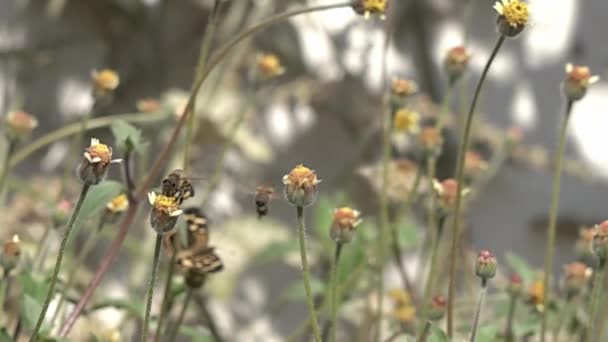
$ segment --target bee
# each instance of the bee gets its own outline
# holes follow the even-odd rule
[[[269,203],[272,198],[274,194],[274,190],[272,187],[262,186],[257,186],[256,191],[254,198],[256,209],[257,214],[259,219],[267,215],[269,211]]]
[[[209,245],[209,239],[208,220],[201,210],[195,207],[184,209],[184,215],[188,229],[188,239],[187,246],[178,252],[176,260],[177,264],[186,271],[201,275],[217,272],[223,270],[223,263],[221,259],[215,252],[215,248]]]
[[[162,180],[161,185],[161,193],[166,196],[174,197],[178,205],[181,205],[183,201],[188,199],[194,196],[195,194],[194,188],[191,181],[194,180],[199,180],[203,178],[197,178],[189,177],[185,176],[183,170],[177,169],[171,172],[167,177]]]

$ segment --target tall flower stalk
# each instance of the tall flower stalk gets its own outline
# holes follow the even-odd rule
[[[339,281],[337,276],[339,275],[338,270],[340,257],[343,245],[343,244],[338,242],[336,243],[332,274],[331,289],[331,301],[330,330],[330,334],[331,342],[336,342],[337,322],[338,303],[339,303],[337,286]]]
[[[470,341],[471,342],[475,342],[480,317],[487,291],[487,282],[494,277],[496,273],[497,263],[496,259],[490,251],[486,250],[482,250],[478,256],[475,267],[475,273],[481,280],[481,288],[474,318]]]
[[[598,259],[598,265],[593,282],[593,289],[589,301],[589,326],[587,332],[587,342],[593,341],[594,334],[596,334],[595,328],[595,324],[600,317],[597,317],[598,310],[598,306],[601,302],[601,299],[604,286],[603,286],[606,270],[606,265],[608,258],[608,220],[596,226],[595,230],[596,230],[593,242],[593,250]]]
[[[141,341],[146,342],[148,341],[150,315],[154,289],[156,281],[156,277],[158,270],[160,255],[162,244],[163,237],[161,233],[156,234],[156,241],[155,245],[153,261],[152,266],[152,273],[150,277],[150,281],[148,286],[146,306],[144,314],[143,331]]]

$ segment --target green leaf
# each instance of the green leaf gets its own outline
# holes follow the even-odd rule
[[[536,277],[535,272],[531,266],[522,258],[518,256],[513,253],[507,252],[505,256],[506,261],[509,265],[522,279],[526,283],[533,283]]]
[[[213,342],[214,340],[209,331],[203,328],[199,327],[194,327],[182,324],[179,329],[179,333],[184,336],[190,337],[189,341],[196,342]]]
[[[127,150],[134,149],[139,153],[142,154],[146,152],[147,144],[143,139],[141,131],[135,127],[126,122],[122,120],[118,120],[113,123],[111,127],[114,136],[116,141],[116,145],[123,153]]]
[[[100,184],[92,187],[84,201],[75,223],[76,230],[84,222],[89,219],[98,214],[106,208],[106,204],[115,197],[119,195],[123,189],[123,185],[121,183],[114,181],[105,181]]]
[[[282,294],[282,297],[290,301],[297,301],[306,299],[306,293],[302,279],[294,282],[287,287]],[[321,280],[311,275],[311,289],[313,296],[323,293],[325,285]]]
[[[492,342],[497,340],[498,328],[497,326],[493,325],[480,326],[477,335],[477,341],[482,342]]]
[[[20,273],[20,282],[23,289],[23,293],[38,301],[38,302],[42,304],[46,297],[48,289],[48,284],[42,281],[35,278],[31,274],[27,272]]]
[[[7,331],[7,329],[5,328],[1,328],[0,331],[0,342],[12,342],[13,340],[12,338]]]
[[[449,341],[449,339],[445,332],[438,326],[434,324],[431,324],[431,325],[428,342],[445,342]]]
[[[335,244],[329,235],[329,232],[333,217],[333,211],[336,207],[335,202],[324,196],[321,196],[317,201],[315,208],[314,215],[313,226],[312,228],[321,244],[324,254],[329,257],[333,256],[333,248]]]
[[[34,327],[42,310],[42,304],[36,299],[26,294],[24,294],[22,298],[22,317],[29,330]]]
[[[287,254],[293,251],[298,250],[299,246],[297,239],[292,239],[288,241],[278,242],[274,242],[269,244],[256,254],[252,258],[250,262],[254,264],[260,264],[273,262],[278,260],[282,260]]]
[[[395,224],[397,224],[399,243],[402,249],[406,249],[411,248],[418,245],[421,239],[421,231],[411,219],[410,215],[405,215]]]

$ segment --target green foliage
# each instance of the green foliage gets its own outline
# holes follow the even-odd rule
[[[288,241],[274,242],[269,244],[252,257],[250,262],[253,264],[261,264],[279,261],[284,259],[285,256],[289,253],[298,250],[299,246],[297,239],[292,239]]]
[[[48,289],[48,284],[41,280],[34,278],[29,272],[23,272],[20,276],[20,282],[23,289],[21,300],[21,315],[26,327],[30,329],[34,327],[40,314]]]
[[[298,301],[306,299],[306,295],[304,286],[302,281],[298,279],[299,280],[295,281],[286,288],[281,295],[282,298],[289,301]],[[310,280],[311,289],[313,296],[321,295],[325,289],[325,282],[311,275]]]
[[[482,342],[493,342],[497,340],[497,336],[499,331],[499,329],[496,325],[492,324],[490,325],[486,325],[480,326],[477,335],[477,341]]]
[[[78,229],[82,224],[84,222],[105,210],[106,204],[112,199],[121,193],[123,186],[121,183],[114,181],[105,181],[98,185],[92,187],[84,201],[75,223],[75,228]]]
[[[112,132],[115,138],[116,145],[123,153],[128,150],[132,150],[133,149],[140,154],[144,154],[148,145],[142,136],[141,130],[140,130],[126,122],[127,121],[119,120],[113,123],[111,127]]]
[[[12,342],[12,339],[8,332],[6,328],[1,328],[0,331],[0,342]]]
[[[431,326],[429,334],[428,342],[445,342],[449,341],[449,339],[445,332],[437,325],[435,324],[431,324]]]
[[[179,334],[189,337],[189,341],[196,342],[213,342],[214,340],[210,333],[206,330],[202,328],[198,327],[193,327],[185,325],[181,325],[179,329]]]
[[[505,258],[508,265],[521,277],[524,282],[524,284],[528,284],[534,281],[536,276],[535,272],[531,266],[522,258],[512,253],[506,253]]]

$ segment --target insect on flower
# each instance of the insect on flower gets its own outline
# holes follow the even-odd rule
[[[178,205],[182,205],[183,201],[188,199],[194,196],[195,194],[194,188],[191,181],[194,180],[200,180],[204,178],[197,178],[185,176],[183,170],[176,169],[171,172],[167,177],[162,180],[161,187],[161,191],[162,195],[175,198]]]

